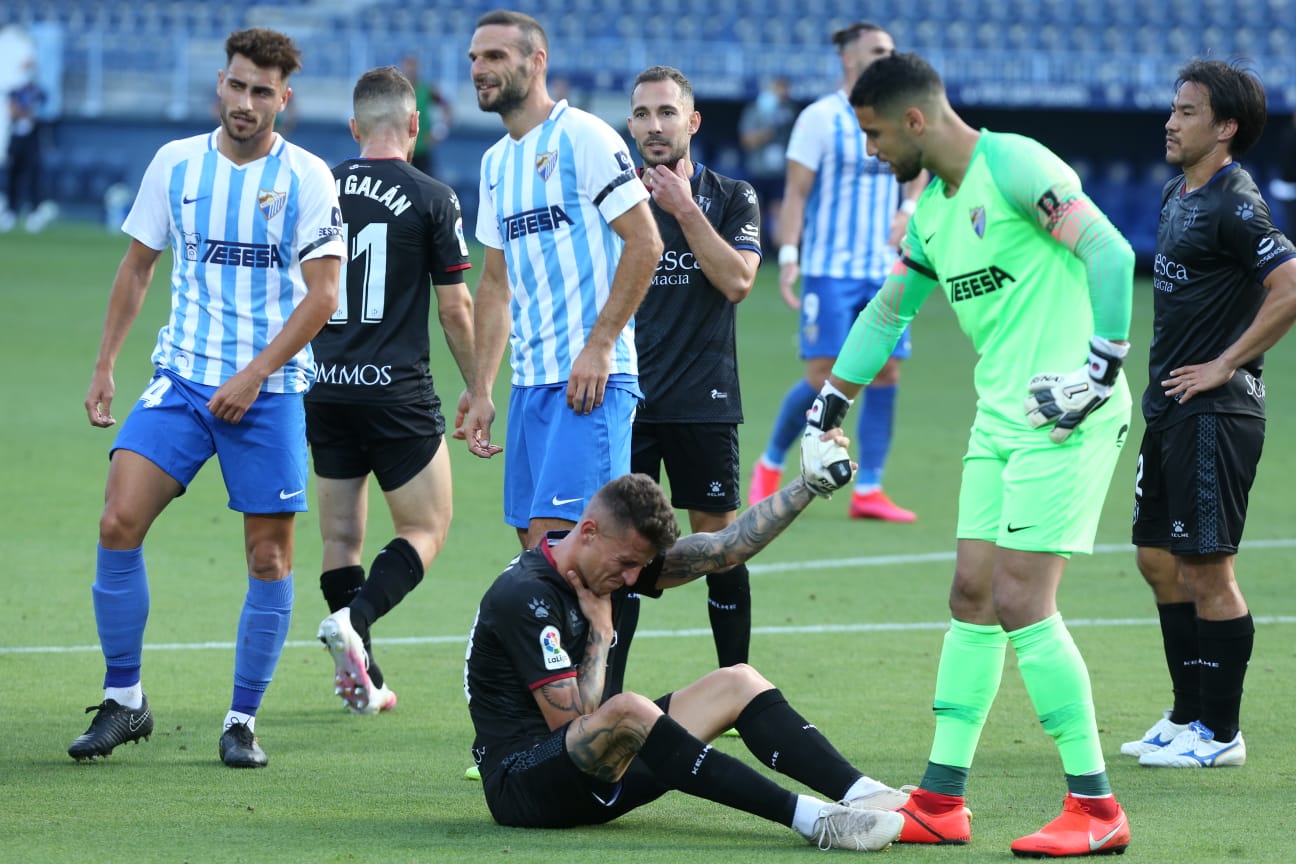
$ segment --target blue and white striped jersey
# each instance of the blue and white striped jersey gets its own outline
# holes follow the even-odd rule
[[[338,200],[331,172],[321,159],[277,136],[268,156],[246,165],[237,166],[217,150],[218,131],[170,142],[157,151],[144,176],[137,198],[121,229],[149,248],[160,250],[170,246],[173,252],[171,316],[159,333],[152,362],[190,381],[218,387],[246,366],[282,329],[285,321],[307,293],[300,262],[322,256],[345,257]],[[263,391],[279,393],[305,392],[314,380],[315,370],[310,344],[264,381]]]
[[[504,251],[511,293],[511,363],[515,387],[567,382],[571,368],[608,297],[624,243],[609,224],[649,195],[637,176],[625,141],[603,120],[559,100],[546,120],[517,141],[506,135],[484,154],[481,165],[480,196],[476,233],[479,242]],[[612,356],[611,375],[637,375],[633,318],[619,335]]]
[[[797,118],[788,144],[787,157],[817,172],[807,201],[800,247],[800,265],[803,275],[840,278],[884,280],[890,271],[897,254],[887,243],[890,226],[899,204],[899,185],[887,165],[867,153],[866,140],[845,92],[840,90],[811,103]]]

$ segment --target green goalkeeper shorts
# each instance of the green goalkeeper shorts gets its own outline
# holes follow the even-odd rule
[[[964,461],[959,503],[957,538],[992,542],[1003,548],[1061,554],[1090,553],[1110,481],[1129,430],[1130,407],[1110,403],[1086,419],[1062,445],[1049,440],[1049,427],[1034,429],[981,422],[981,415],[973,427]]]

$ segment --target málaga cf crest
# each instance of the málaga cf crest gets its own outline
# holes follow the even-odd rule
[[[538,154],[535,161],[537,171],[542,179],[547,181],[557,167],[558,152],[557,149],[550,151]]]
[[[287,193],[273,190],[259,189],[257,197],[258,207],[266,219],[270,220],[282,210],[286,202]]]
[[[986,214],[984,206],[978,206],[971,209],[969,214],[972,227],[978,238],[983,237],[986,229]]]

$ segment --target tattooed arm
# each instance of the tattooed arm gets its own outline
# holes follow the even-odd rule
[[[574,719],[594,712],[601,705],[605,682],[605,675],[614,633],[611,615],[611,595],[600,596],[590,591],[573,571],[563,575],[576,593],[584,616],[588,623],[588,634],[583,654],[578,664],[576,675],[559,679],[543,685],[533,692],[549,728],[553,730]]]
[[[665,552],[662,570],[656,586],[663,589],[682,585],[708,573],[721,572],[748,560],[764,548],[789,525],[816,498],[800,476],[792,483],[743,512],[735,521],[720,531],[692,534],[681,538]]]

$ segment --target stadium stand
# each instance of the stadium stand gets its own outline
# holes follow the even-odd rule
[[[304,49],[305,69],[299,74],[296,104],[301,129],[339,123],[349,115],[350,85],[362,70],[417,52],[423,68],[463,105],[444,165],[468,165],[448,178],[472,206],[475,161],[486,141],[498,134],[497,120],[474,111],[466,50],[476,18],[499,0],[352,0],[345,5],[327,0],[263,0],[243,6],[183,0],[10,0],[0,8],[0,25],[55,28],[62,32],[62,121],[101,124],[135,118],[209,125],[214,70],[223,65],[222,40],[231,30],[250,25],[273,26],[293,35]],[[1296,110],[1296,82],[1290,57],[1292,0],[1091,0],[872,0],[866,14],[889,28],[901,49],[918,50],[943,72],[953,100],[961,106],[1042,111],[1164,112],[1176,69],[1188,56],[1248,57],[1267,83],[1272,114]],[[860,4],[846,0],[766,0],[757,15],[741,0],[712,0],[703,6],[689,0],[528,0],[515,5],[544,21],[552,39],[551,78],[566,77],[599,114],[604,106],[618,122],[626,84],[643,67],[663,62],[684,68],[706,99],[742,102],[754,95],[762,78],[776,73],[790,78],[794,97],[805,102],[835,86],[839,67],[825,44],[830,29],[860,17]],[[1088,170],[1089,189],[1143,252],[1146,247],[1148,201],[1165,177],[1154,137],[1131,140],[1128,156],[1105,154],[1101,170]],[[79,166],[105,164],[104,148],[59,140],[78,173],[97,174]],[[108,155],[106,176],[133,179],[142,168],[129,152]],[[83,184],[61,175],[57,182],[64,193],[106,186],[100,175]],[[349,138],[325,138],[321,155],[349,155]],[[1077,162],[1087,154],[1062,153]],[[1261,180],[1266,166],[1251,166]]]

